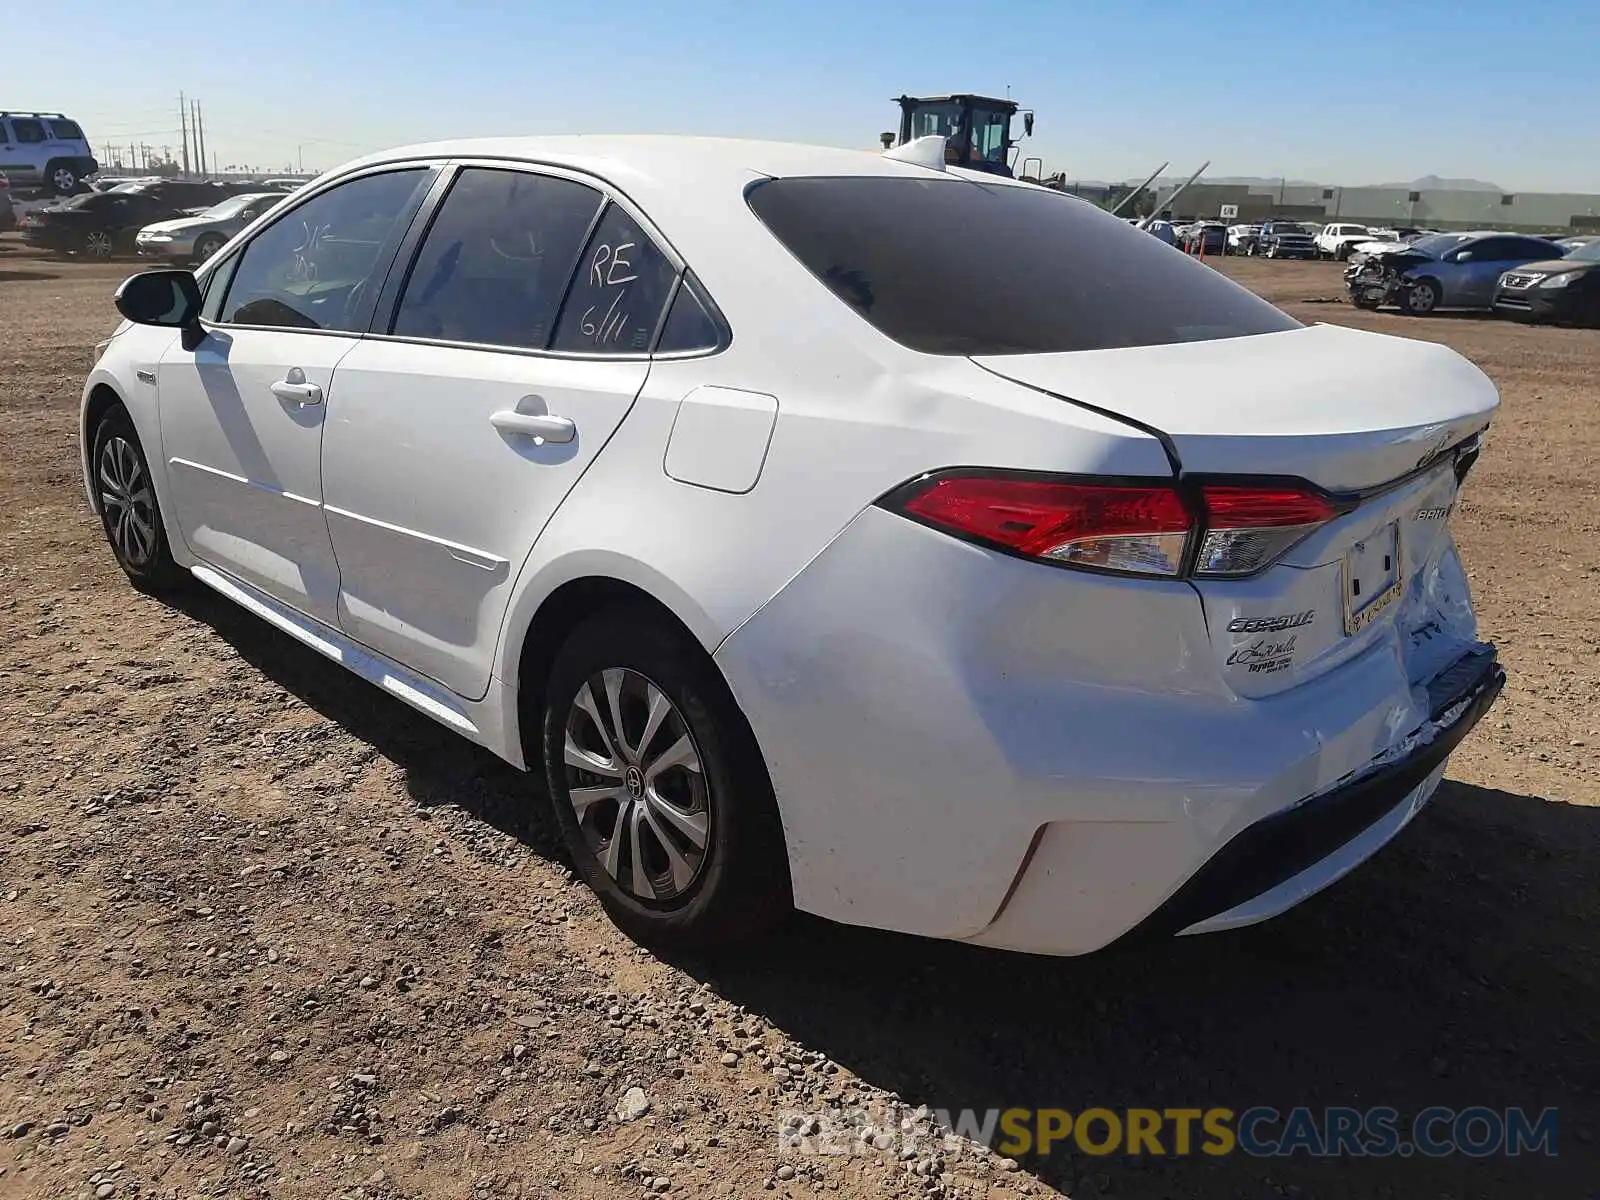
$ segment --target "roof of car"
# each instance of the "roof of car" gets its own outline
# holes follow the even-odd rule
[[[755,178],[821,175],[871,175],[929,177],[931,170],[884,157],[881,152],[773,141],[667,135],[573,135],[565,136],[460,139],[395,147],[348,163],[339,171],[382,162],[421,157],[461,157],[500,158],[565,167],[601,176],[626,189],[635,184],[647,189],[692,186],[695,191],[720,182],[739,188]],[[984,175],[984,182],[1011,182],[1000,177]]]

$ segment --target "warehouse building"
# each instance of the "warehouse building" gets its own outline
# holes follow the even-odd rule
[[[1447,189],[1418,191],[1399,188],[1349,188],[1300,185],[1273,186],[1196,183],[1179,198],[1176,215],[1215,217],[1225,205],[1237,206],[1239,221],[1260,220],[1272,215],[1315,222],[1348,221],[1380,226],[1413,226],[1445,230],[1491,228],[1533,232],[1600,232],[1600,195],[1568,193],[1506,193]],[[1158,190],[1158,210],[1166,207],[1174,188],[1170,186]]]

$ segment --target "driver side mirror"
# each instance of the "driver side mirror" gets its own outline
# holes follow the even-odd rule
[[[180,269],[163,269],[141,272],[126,279],[114,295],[114,304],[121,315],[135,324],[185,330],[185,347],[202,335],[199,320],[202,299],[198,282],[191,271]]]
[[[1024,127],[1025,135],[1032,136],[1034,132],[1035,113],[1029,111],[1024,114]]]

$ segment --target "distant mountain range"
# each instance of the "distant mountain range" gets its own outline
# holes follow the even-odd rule
[[[1389,182],[1370,185],[1355,185],[1391,189],[1401,189],[1423,191],[1469,191],[1504,192],[1497,183],[1471,178],[1451,178],[1429,175],[1406,182]],[[1268,189],[1282,186],[1295,187],[1320,187],[1337,186],[1314,180],[1294,179],[1285,181],[1277,177],[1243,176],[1217,176],[1207,174],[1199,181],[1205,183]],[[1182,183],[1187,176],[1161,176],[1157,181],[1157,186],[1175,186]],[[1141,183],[1141,176],[1119,181],[1129,187]]]

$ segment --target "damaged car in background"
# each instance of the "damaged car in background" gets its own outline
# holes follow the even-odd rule
[[[1561,257],[1561,249],[1548,239],[1530,236],[1492,233],[1449,233],[1421,238],[1408,244],[1398,243],[1376,246],[1362,253],[1344,273],[1350,301],[1357,307],[1370,310],[1393,305],[1406,315],[1424,316],[1440,308],[1491,309],[1498,281],[1504,272],[1527,263]]]

